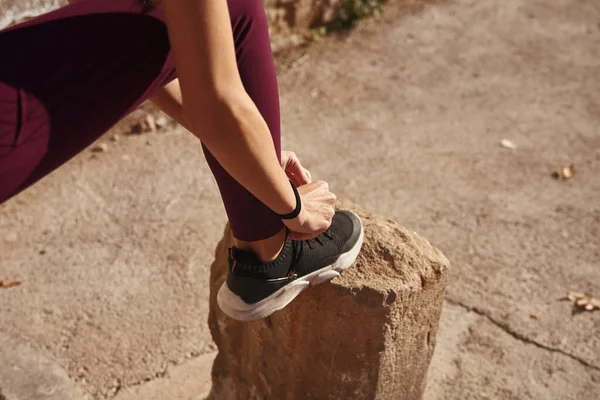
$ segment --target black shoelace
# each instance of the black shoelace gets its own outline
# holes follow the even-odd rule
[[[321,246],[325,244],[323,240],[323,236],[333,241],[334,237],[333,232],[326,231],[314,238],[305,240],[297,241],[298,243],[296,255],[294,265],[297,264],[301,257],[304,252],[304,248],[306,244],[310,249],[315,249],[315,243],[317,243]]]

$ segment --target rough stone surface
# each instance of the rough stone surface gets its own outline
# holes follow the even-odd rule
[[[427,241],[415,233],[410,232],[391,220],[370,214],[348,202],[339,201],[338,208],[356,210],[365,224],[365,242],[355,265],[333,281],[307,290],[286,308],[264,320],[248,323],[240,323],[225,316],[216,305],[216,293],[226,277],[227,265],[226,248],[232,245],[232,237],[228,227],[216,250],[216,259],[211,269],[211,283],[209,325],[219,351],[213,369],[213,384],[212,399],[374,399],[420,399],[424,389],[427,371],[433,352],[446,281],[447,259]]]

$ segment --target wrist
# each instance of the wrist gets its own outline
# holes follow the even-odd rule
[[[279,218],[283,220],[289,220],[297,218],[300,214],[302,209],[302,205],[300,196],[298,191],[296,187],[290,179],[289,182],[291,186],[294,193],[294,197],[295,199],[294,203],[295,205],[293,210],[287,213],[279,214],[281,213],[275,213]]]

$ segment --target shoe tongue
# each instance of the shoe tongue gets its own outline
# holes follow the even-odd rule
[[[239,262],[247,264],[259,264],[262,262],[257,255],[252,251],[248,250],[244,250],[234,247],[232,252],[233,258]]]

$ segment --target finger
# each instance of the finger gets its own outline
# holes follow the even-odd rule
[[[311,179],[307,169],[300,167],[300,169],[299,174],[295,174],[297,178],[298,182],[297,186],[301,186],[307,184],[309,184],[311,181]]]
[[[302,165],[298,157],[294,152],[291,151],[287,153],[289,158],[287,164],[287,169],[297,177],[299,185],[303,185],[311,182],[309,172]]]
[[[312,181],[312,176],[309,170],[305,169],[304,170],[306,175],[307,181],[307,183],[311,183]]]
[[[282,168],[286,169],[286,166],[288,162],[289,158],[289,154],[290,152],[282,150],[281,153],[281,164]]]
[[[331,205],[334,206],[336,204],[337,200],[337,196],[333,193],[331,193]]]
[[[313,182],[316,185],[314,186],[320,189],[320,190],[329,191],[329,186],[327,182],[322,180],[320,180]]]
[[[286,165],[288,166],[293,165],[298,163],[298,159],[295,153],[291,151],[287,151],[289,152],[286,152],[287,161]]]
[[[303,168],[300,163],[297,157],[294,152],[289,152],[288,158],[286,163],[284,167],[285,172],[289,175],[295,175],[300,182],[303,178]]]
[[[288,175],[296,187],[299,187],[305,184],[303,181],[303,180],[298,178],[298,175],[294,174],[292,174],[291,177]]]

